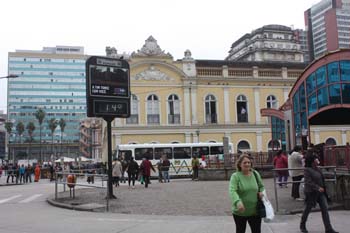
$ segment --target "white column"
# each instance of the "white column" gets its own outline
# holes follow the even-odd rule
[[[184,103],[185,119],[185,125],[191,125],[191,121],[190,117],[191,117],[190,111],[191,113],[190,104],[190,88],[185,87],[184,92]]]
[[[224,87],[224,110],[223,108],[224,114],[224,118],[225,124],[229,124],[231,120],[230,119],[230,108],[229,93],[229,89],[228,87]]]
[[[191,133],[185,133],[185,143],[192,143],[191,138]]]
[[[341,130],[342,144],[342,145],[346,145],[347,141],[346,134],[347,136],[347,131],[345,130]]]
[[[192,88],[191,91],[191,101],[192,107],[191,111],[192,115],[192,124],[198,124],[197,111],[197,88]]]
[[[114,145],[114,146],[122,144],[121,143],[121,134],[117,133],[118,134],[113,134],[113,140],[115,144]],[[113,151],[115,148],[112,148]],[[112,144],[113,146],[113,143]]]
[[[263,122],[261,122],[260,105],[260,97],[259,88],[254,88],[254,96],[255,112],[255,120],[256,124],[260,124]]]
[[[319,144],[320,142],[320,131],[319,130],[315,130],[314,132],[314,136],[315,144]]]
[[[259,152],[262,151],[262,133],[263,132],[259,131],[257,132],[256,133],[256,138],[257,150],[255,151]]]
[[[283,91],[284,99],[283,103],[280,103],[280,105],[281,105],[287,101],[288,100],[288,96],[290,89],[288,88],[284,88]]]

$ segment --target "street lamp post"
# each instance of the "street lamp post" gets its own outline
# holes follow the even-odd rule
[[[8,76],[0,77],[0,79],[3,79],[8,78],[6,79],[13,78],[18,78],[19,76],[18,75],[10,74]]]

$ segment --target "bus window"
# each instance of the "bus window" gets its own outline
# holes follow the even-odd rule
[[[120,160],[123,156],[126,161],[130,161],[132,156],[132,151],[130,150],[119,150],[118,155],[118,156]]]
[[[223,146],[211,146],[210,149],[210,154],[213,155],[224,154],[223,150]]]
[[[155,160],[158,160],[162,157],[160,156],[167,155],[168,160],[169,159],[172,159],[172,148],[155,148]]]
[[[196,155],[199,158],[204,155],[208,155],[209,153],[209,147],[204,147],[205,146],[201,147],[192,147],[192,156]]]
[[[172,148],[174,149],[174,159],[191,159],[191,148],[189,147],[176,147]]]
[[[152,160],[153,158],[153,149],[151,148],[135,148],[135,160],[142,160],[142,159],[147,157],[148,159]]]

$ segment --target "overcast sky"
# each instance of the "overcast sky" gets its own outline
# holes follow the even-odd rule
[[[190,49],[195,59],[224,59],[228,54],[231,44],[246,33],[268,24],[277,24],[304,29],[304,11],[321,0],[187,0],[65,0],[2,0],[0,4],[0,77],[6,76],[8,72],[8,52],[13,52],[17,49],[34,50],[40,50],[44,47],[54,47],[58,45],[83,46],[87,55],[105,55],[105,46],[115,47],[119,53],[125,52],[130,53],[141,48],[147,38],[151,35],[156,39],[161,49],[172,54],[175,60],[183,58],[185,49]],[[7,100],[7,80],[2,79],[0,83],[0,109],[6,112]]]

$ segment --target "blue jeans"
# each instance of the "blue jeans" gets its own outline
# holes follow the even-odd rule
[[[165,183],[166,181],[170,182],[169,175],[169,171],[162,171],[162,175]]]

